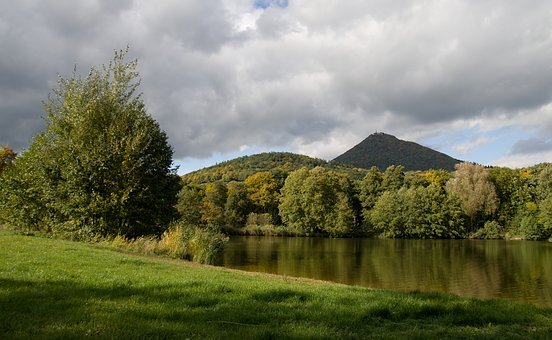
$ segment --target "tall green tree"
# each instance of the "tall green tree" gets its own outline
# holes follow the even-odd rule
[[[371,211],[376,203],[383,190],[382,185],[383,178],[382,174],[377,167],[373,166],[367,173],[362,180],[357,182],[357,187],[359,199],[361,207],[361,213],[363,220],[365,228],[370,229],[370,219]]]
[[[541,232],[540,238],[543,239],[552,237],[552,194],[549,194],[547,198],[540,202],[539,209],[540,210],[539,215],[539,220],[541,227]]]
[[[382,176],[382,181],[381,186],[382,190],[386,191],[399,190],[404,184],[405,177],[404,170],[404,166],[400,165],[397,166],[391,165],[385,171]]]
[[[520,201],[520,193],[522,189],[523,182],[520,176],[520,171],[503,167],[489,168],[489,179],[494,185],[499,202],[498,215],[498,219],[501,224],[507,225],[511,219],[515,216],[520,206],[524,205],[525,200]]]
[[[279,211],[282,222],[285,226],[300,230],[305,230],[305,225],[304,222],[306,213],[304,208],[303,199],[304,193],[303,184],[309,176],[309,168],[304,167],[290,173],[286,179],[281,191],[282,195],[280,199]],[[314,230],[306,230],[307,232],[311,232]]]
[[[326,233],[332,236],[343,236],[354,232],[356,221],[353,198],[353,184],[346,176],[321,167],[317,167],[311,170],[301,169],[291,173],[288,177],[282,189],[282,198],[280,206],[280,214],[285,225],[291,226],[309,233],[314,232]]]
[[[407,215],[406,205],[404,203],[404,194],[407,189],[402,189],[398,191],[385,191],[378,199],[370,213],[370,219],[375,231],[384,237],[393,238],[399,238],[408,237],[409,233],[406,227]]]
[[[545,163],[539,165],[540,169],[537,179],[536,192],[536,200],[541,201],[547,199],[552,191],[552,163]]]
[[[460,202],[456,196],[447,196],[444,190],[434,185],[426,187],[421,186],[408,188],[404,187],[397,191],[385,191],[378,200],[371,213],[371,219],[375,229],[384,237],[397,238],[460,238],[465,236],[464,220]]]
[[[22,203],[9,210],[12,223],[26,227],[43,229],[61,233],[74,238],[82,238],[97,234],[104,235],[120,234],[131,237],[147,234],[161,234],[176,215],[175,205],[181,182],[172,166],[173,152],[167,141],[167,137],[158,124],[146,111],[144,104],[137,91],[140,81],[136,68],[137,61],[124,62],[126,51],[118,51],[110,63],[100,68],[93,68],[84,79],[76,74],[69,78],[60,78],[57,87],[44,104],[46,115],[46,130],[35,136],[28,151],[22,154],[8,180],[11,190],[6,200],[10,203]],[[20,216],[33,215],[34,222]]]
[[[246,185],[241,182],[230,182],[227,186],[227,199],[225,205],[226,224],[232,227],[244,227],[248,215],[252,209],[248,191]]]
[[[205,196],[205,187],[192,183],[184,186],[178,194],[178,203],[176,204],[176,208],[180,216],[180,219],[184,224],[194,226],[203,224],[202,217],[202,203]]]
[[[461,238],[466,236],[464,225],[465,221],[460,202],[455,196],[448,196],[443,189],[434,185],[430,185],[427,187],[412,187],[405,191],[404,198],[406,207],[405,226],[409,237],[420,238]]]
[[[225,207],[227,199],[227,188],[225,184],[219,181],[215,182],[209,183],[205,186],[205,196],[202,201],[202,219],[208,227],[215,230],[219,230],[226,224]]]

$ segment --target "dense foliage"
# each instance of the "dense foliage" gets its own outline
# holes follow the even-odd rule
[[[390,166],[383,172],[372,166],[360,180],[345,172],[336,171],[320,166],[313,168],[304,167],[291,172],[282,181],[269,169],[252,174],[241,181],[201,183],[188,183],[181,191],[178,207],[184,222],[214,227],[219,230],[256,235],[261,234],[280,235],[375,236],[397,238],[502,238],[545,239],[552,236],[552,164],[542,164],[523,169],[487,168],[471,163],[457,164],[455,171],[435,170],[407,172],[403,166]]]
[[[12,225],[80,239],[100,235],[105,236],[118,234],[130,237],[148,234],[161,235],[176,216],[175,206],[181,183],[172,166],[172,150],[167,141],[167,137],[153,118],[147,114],[142,100],[136,92],[139,82],[135,61],[125,63],[125,51],[117,52],[112,62],[100,69],[92,69],[85,79],[74,74],[69,79],[59,78],[58,86],[44,104],[46,115],[46,129],[35,137],[29,149],[16,159],[13,166],[3,172],[0,200],[2,214]]]
[[[411,171],[419,170],[424,171],[432,169],[444,169],[449,171],[453,171],[455,165],[461,162],[447,155],[413,142],[400,140],[393,136],[381,132],[372,134],[360,143],[333,160],[337,162],[361,168],[368,168],[375,166],[382,171],[392,165],[400,165],[404,166],[406,170]]]
[[[282,190],[281,203],[279,207],[282,220],[285,225],[309,234],[314,233],[325,233],[332,236],[344,236],[352,233],[357,225],[353,199],[353,185],[349,178],[333,171],[318,167],[311,170],[305,168],[295,171],[287,178]]]

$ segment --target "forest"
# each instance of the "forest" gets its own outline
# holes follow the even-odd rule
[[[498,167],[486,167],[471,163],[460,163],[452,173],[445,170],[407,171],[401,166],[390,166],[382,172],[374,166],[359,179],[349,173],[327,168],[323,164],[309,165],[287,172],[280,167],[252,173],[243,180],[224,181],[220,173],[225,167],[212,167],[212,178],[221,178],[208,183],[194,182],[193,179],[210,177],[208,168],[200,175],[184,176],[185,185],[180,192],[177,207],[183,222],[229,233],[252,235],[310,235],[340,237],[362,236],[392,238],[446,238],[519,239],[539,240],[551,237],[552,227],[552,164],[544,163],[521,169]],[[262,159],[270,158],[269,154]]]

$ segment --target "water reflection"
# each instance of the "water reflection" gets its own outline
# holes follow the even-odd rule
[[[259,237],[232,237],[219,263],[230,268],[292,276],[306,277],[368,287],[401,290],[437,291],[484,298],[499,297],[528,302],[541,306],[552,307],[552,243],[523,241],[428,240],[392,240]]]

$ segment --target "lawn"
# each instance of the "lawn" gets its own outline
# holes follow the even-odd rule
[[[248,273],[168,259],[127,254],[87,244],[20,235],[0,230],[0,339],[17,338],[91,337],[98,338],[296,338],[495,338],[552,338],[552,310],[501,300],[482,300],[430,293],[403,293],[347,286],[317,281]]]

